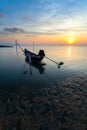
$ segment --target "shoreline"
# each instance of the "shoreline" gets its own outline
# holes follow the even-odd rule
[[[12,47],[14,46],[12,46],[0,45],[0,48]]]

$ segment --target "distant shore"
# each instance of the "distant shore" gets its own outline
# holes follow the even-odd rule
[[[0,48],[7,47],[13,47],[13,46],[1,45],[0,44]]]

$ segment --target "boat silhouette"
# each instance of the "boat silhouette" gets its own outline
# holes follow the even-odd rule
[[[39,52],[40,53],[36,54],[26,49],[24,49],[24,53],[26,57],[26,59],[28,59],[30,63],[34,63],[35,65],[35,63],[39,64],[44,57],[45,55],[44,50],[39,50]]]
[[[32,63],[36,64],[40,64],[43,58],[45,58],[51,61],[56,64],[58,68],[60,68],[62,64],[63,66],[64,63],[63,62],[59,62],[59,63],[50,58],[46,56],[45,57],[45,53],[44,50],[39,50],[38,54],[35,53],[30,51],[25,48],[25,49],[22,48],[17,41],[16,39],[16,49],[17,51],[17,46],[19,46],[19,47],[22,51],[24,54],[26,58],[29,62],[30,63],[34,64]]]

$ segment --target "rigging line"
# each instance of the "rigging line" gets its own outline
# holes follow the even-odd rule
[[[54,85],[55,83],[57,87],[58,86],[57,82],[52,78],[48,76],[48,74],[44,72],[44,74]]]
[[[16,48],[18,44],[19,47],[22,51],[23,52],[25,51],[23,49],[18,43],[16,39]]]
[[[34,49],[35,45],[34,47],[34,41],[33,43],[33,52],[35,52],[35,47]]]

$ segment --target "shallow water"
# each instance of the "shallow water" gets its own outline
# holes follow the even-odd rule
[[[15,129],[35,130],[87,130],[87,76],[78,75],[71,78],[66,79],[68,80],[63,81],[56,86],[52,88],[44,88],[36,89],[36,91],[32,90],[31,92],[29,88],[24,86],[11,90],[7,92],[3,92],[2,96],[0,98],[0,128],[4,130],[9,129]]]
[[[31,88],[38,88],[51,87],[55,85],[57,84],[55,83],[62,81],[79,73],[81,73],[86,74],[87,70],[87,58],[86,60],[87,52],[87,47],[85,46],[35,46],[35,52],[38,53],[39,49],[43,49],[45,52],[46,56],[50,58],[59,63],[59,62],[63,61],[65,63],[59,69],[56,64],[49,60],[45,58],[44,58],[43,62],[47,64],[42,67],[43,68],[37,68],[36,66],[28,65],[30,64],[26,62],[25,57],[21,51],[19,48],[17,53],[15,47],[11,48],[0,48],[0,87],[4,88],[18,86],[27,86]],[[33,47],[31,46],[26,46],[26,48],[32,51],[33,51]],[[25,48],[25,46],[22,47]]]

